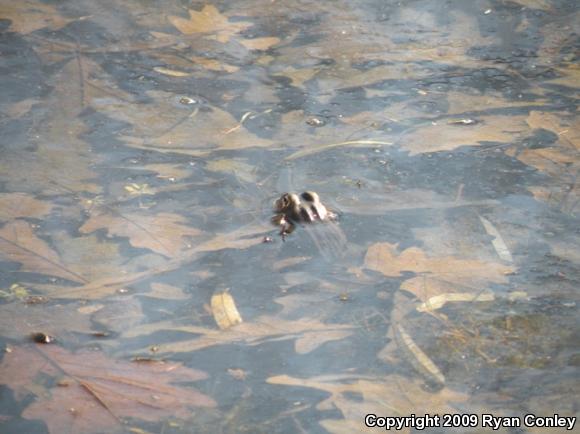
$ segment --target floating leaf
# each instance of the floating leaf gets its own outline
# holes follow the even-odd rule
[[[215,320],[220,329],[224,330],[241,323],[242,319],[237,308],[233,298],[229,292],[221,292],[212,295],[211,300],[211,308]]]

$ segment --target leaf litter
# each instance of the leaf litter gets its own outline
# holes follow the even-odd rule
[[[102,352],[86,350],[71,352],[59,347],[20,346],[5,355],[0,366],[6,375],[5,383],[21,398],[32,392],[36,400],[24,410],[22,417],[30,419],[42,419],[47,425],[50,432],[55,434],[65,432],[94,433],[118,429],[132,420],[156,421],[164,417],[188,418],[192,409],[196,407],[213,407],[217,404],[213,399],[184,384],[208,378],[205,373],[176,363],[158,361],[142,364],[110,359]],[[46,390],[37,381],[39,373],[54,379],[55,383]]]

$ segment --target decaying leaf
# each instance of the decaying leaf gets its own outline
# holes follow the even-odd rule
[[[154,67],[153,70],[161,74],[170,76],[175,77],[186,77],[191,76],[191,73],[176,70],[162,67]]]
[[[253,320],[240,323],[235,327],[224,330],[218,330],[195,326],[176,326],[173,322],[167,321],[139,326],[127,331],[123,336],[128,337],[140,336],[161,330],[191,333],[200,336],[193,339],[162,345],[159,354],[189,352],[219,345],[226,345],[236,342],[243,342],[249,345],[257,345],[267,341],[296,340],[295,349],[303,354],[314,350],[326,342],[343,338],[352,334],[352,326],[340,324],[326,324],[316,319],[308,318],[302,318],[298,320],[290,320],[264,315]]]
[[[187,225],[186,219],[180,215],[168,213],[162,213],[152,216],[134,214],[120,215],[103,210],[103,212],[93,214],[79,229],[81,233],[90,233],[102,228],[106,229],[110,235],[128,237],[131,244],[136,247],[145,248],[169,257],[174,257],[191,248],[183,238],[200,236],[200,231]]]
[[[25,193],[4,193],[0,195],[0,221],[5,220],[9,220],[22,217],[41,218],[48,214],[53,208],[52,204],[39,200]]]
[[[220,13],[218,9],[212,5],[205,5],[201,11],[189,10],[189,19],[173,16],[168,17],[169,21],[183,34],[188,35],[200,33],[205,34],[209,38],[213,38],[220,42],[225,43],[229,41],[233,36],[251,26],[249,23],[230,22],[228,18]]]
[[[242,319],[237,308],[233,298],[229,292],[220,292],[212,295],[211,300],[211,308],[215,320],[220,329],[224,330],[241,323]]]
[[[369,377],[342,375],[328,375],[309,378],[298,378],[284,375],[267,378],[268,383],[283,386],[304,387],[326,392],[331,395],[315,407],[319,410],[338,410],[343,416],[324,419],[319,423],[331,433],[342,434],[357,432],[370,433],[377,432],[377,428],[367,428],[362,422],[366,415],[373,413],[377,415],[400,416],[452,413],[456,412],[453,403],[464,403],[468,400],[468,396],[445,387],[434,393],[427,392],[420,381],[413,381],[399,376],[393,375],[378,377]],[[405,428],[401,433],[409,433],[411,428]],[[468,412],[463,404],[461,410]]]
[[[456,149],[461,146],[476,145],[486,142],[495,142],[506,143],[511,142],[522,135],[528,128],[522,116],[487,116],[482,118],[482,122],[472,125],[467,129],[444,123],[428,124],[403,135],[401,142],[402,146],[414,155],[426,152],[433,152]]]
[[[431,359],[423,352],[406,331],[401,324],[394,324],[394,335],[398,345],[404,356],[419,373],[425,377],[429,381],[436,384],[445,384],[445,378],[443,374]]]
[[[163,283],[153,282],[151,285],[151,290],[144,294],[149,297],[157,298],[167,300],[186,300],[190,298],[190,296],[184,292],[182,288],[179,288],[175,286]]]
[[[439,309],[449,302],[470,302],[493,301],[495,298],[494,294],[489,292],[485,292],[480,294],[468,293],[445,293],[434,296],[422,303],[417,307],[417,311],[422,312],[431,312]]]
[[[490,221],[483,217],[479,216],[480,220],[488,234],[493,237],[492,244],[499,257],[503,260],[507,262],[513,262],[513,258],[511,254],[509,249],[500,233],[496,228]]]
[[[280,39],[276,37],[262,37],[264,38],[244,39],[240,39],[239,42],[249,50],[266,50],[279,43]]]
[[[62,263],[57,253],[44,241],[33,232],[32,228],[26,221],[16,220],[0,228],[0,256],[6,260],[16,262],[21,264],[21,271],[48,275],[62,278],[71,281],[79,283],[87,282],[85,278],[69,269]]]
[[[212,407],[216,405],[212,399],[189,386],[180,386],[179,383],[196,381],[206,378],[206,373],[185,367],[178,363],[154,362],[137,364],[121,360],[114,360],[97,351],[81,351],[72,353],[57,346],[17,347],[3,358],[0,368],[6,375],[4,384],[14,389],[16,396],[21,397],[27,392],[35,394],[36,400],[21,413],[24,418],[44,420],[52,434],[67,432],[89,433],[117,431],[125,418],[134,418],[149,421],[156,421],[164,417],[188,418],[193,407]],[[45,391],[42,383],[36,384],[39,374],[59,379],[59,384]]]
[[[48,27],[53,30],[57,30],[63,27],[73,20],[65,18],[59,14],[55,6],[34,0],[21,0],[14,2],[5,2],[0,9],[0,19],[10,20],[11,22],[9,29],[11,31],[26,34]]]
[[[414,247],[409,248],[399,253],[397,251],[397,245],[386,243],[378,243],[369,247],[365,259],[365,267],[380,272],[386,276],[393,277],[399,276],[405,271],[410,271],[419,275],[407,280],[401,285],[401,289],[411,292],[420,300],[425,301],[431,297],[448,292],[461,292],[468,288],[473,288],[477,291],[481,291],[488,283],[502,283],[507,281],[506,274],[512,272],[513,268],[506,265],[471,259],[463,259],[452,257],[429,257],[421,249]]]

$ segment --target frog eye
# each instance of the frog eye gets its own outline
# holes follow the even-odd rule
[[[300,197],[306,201],[310,202],[314,202],[316,200],[311,192],[303,192]]]

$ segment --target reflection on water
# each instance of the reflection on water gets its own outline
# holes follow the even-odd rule
[[[401,416],[442,413],[490,413],[496,416],[577,415],[579,246],[578,131],[578,5],[566,0],[376,2],[238,1],[213,4],[180,1],[66,2],[0,0],[0,41],[2,80],[0,91],[0,334],[3,344],[0,430],[7,433],[116,432],[356,432],[364,430],[364,415]],[[299,226],[284,242],[270,223],[273,201],[286,191],[316,191],[328,207],[340,215],[337,223]],[[30,341],[32,332],[57,337],[49,346]],[[522,432],[538,432],[539,427],[522,427]]]

